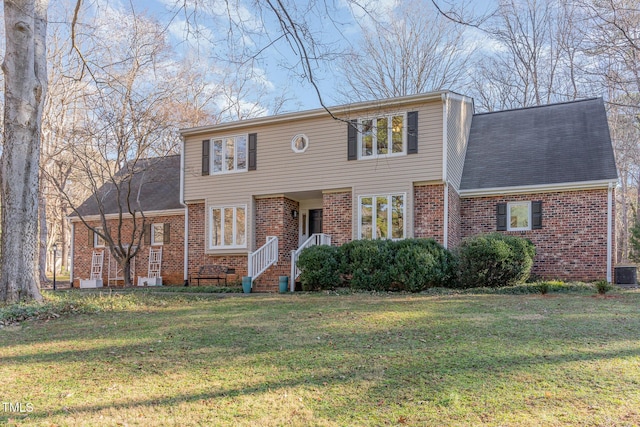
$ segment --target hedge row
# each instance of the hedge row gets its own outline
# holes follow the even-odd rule
[[[529,240],[497,233],[492,233],[465,240],[455,252],[450,252],[432,239],[378,240],[355,240],[339,247],[327,246],[314,246],[306,249],[299,255],[298,266],[302,272],[300,278],[304,290],[320,290],[346,286],[354,289],[382,291],[397,290],[416,292],[435,287],[463,288],[508,286],[527,280],[532,266],[535,248]]]

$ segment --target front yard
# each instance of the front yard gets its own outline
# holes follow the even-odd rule
[[[95,298],[99,313],[65,315],[49,320],[28,321],[0,329],[0,425],[155,425],[159,426],[214,425],[278,426],[483,425],[638,425],[640,415],[640,291],[619,291],[604,298],[585,292],[545,295],[414,295],[330,294],[259,295],[226,297],[129,294],[99,297],[74,291],[69,298]]]

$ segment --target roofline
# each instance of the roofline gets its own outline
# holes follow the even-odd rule
[[[178,208],[176,209],[170,209],[150,211],[145,211],[144,214],[145,217],[174,216],[172,215],[184,215],[185,211],[185,208]],[[91,215],[83,215],[82,218],[86,221],[94,221],[102,219],[102,215],[98,214]],[[120,217],[120,213],[111,213],[103,215],[106,220],[117,219]],[[70,215],[66,217],[69,221],[74,222],[81,222],[80,216],[76,215]],[[129,219],[133,217],[129,212],[121,214],[124,219]]]
[[[459,194],[461,198],[466,198],[490,196],[497,195],[548,192],[591,189],[604,188],[608,188],[610,184],[617,184],[618,179],[608,179],[606,180],[600,180],[565,183],[538,185],[533,185],[506,187],[498,187],[483,189],[475,189],[459,190]]]
[[[549,104],[529,106],[527,107],[515,108],[503,110],[499,110],[479,113],[475,113],[474,116],[486,115],[500,113],[517,111],[548,107],[562,105],[573,104],[582,102],[598,100],[604,98],[600,97],[593,97],[589,98],[577,100],[561,102]]]
[[[340,115],[358,112],[383,105],[401,105],[413,103],[420,101],[426,101],[441,100],[443,94],[450,94],[461,97],[464,96],[448,90],[445,90],[405,96],[380,100],[368,101],[339,105],[332,107],[315,109],[261,117],[213,125],[182,129],[178,130],[183,137],[188,137],[213,132],[231,130],[250,126],[254,126],[267,123],[271,124],[286,121],[305,119],[319,117],[328,115],[328,110],[335,115]]]

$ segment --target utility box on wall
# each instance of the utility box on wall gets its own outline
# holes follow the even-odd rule
[[[637,267],[634,265],[629,264],[625,265],[619,265],[615,267],[615,279],[614,281],[616,285],[626,285],[637,286]]]

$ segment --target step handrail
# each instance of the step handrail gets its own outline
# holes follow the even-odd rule
[[[266,243],[261,247],[255,251],[248,254],[248,276],[251,277],[252,282],[268,269],[272,265],[276,264],[278,260],[279,247],[278,236],[267,236]]]

